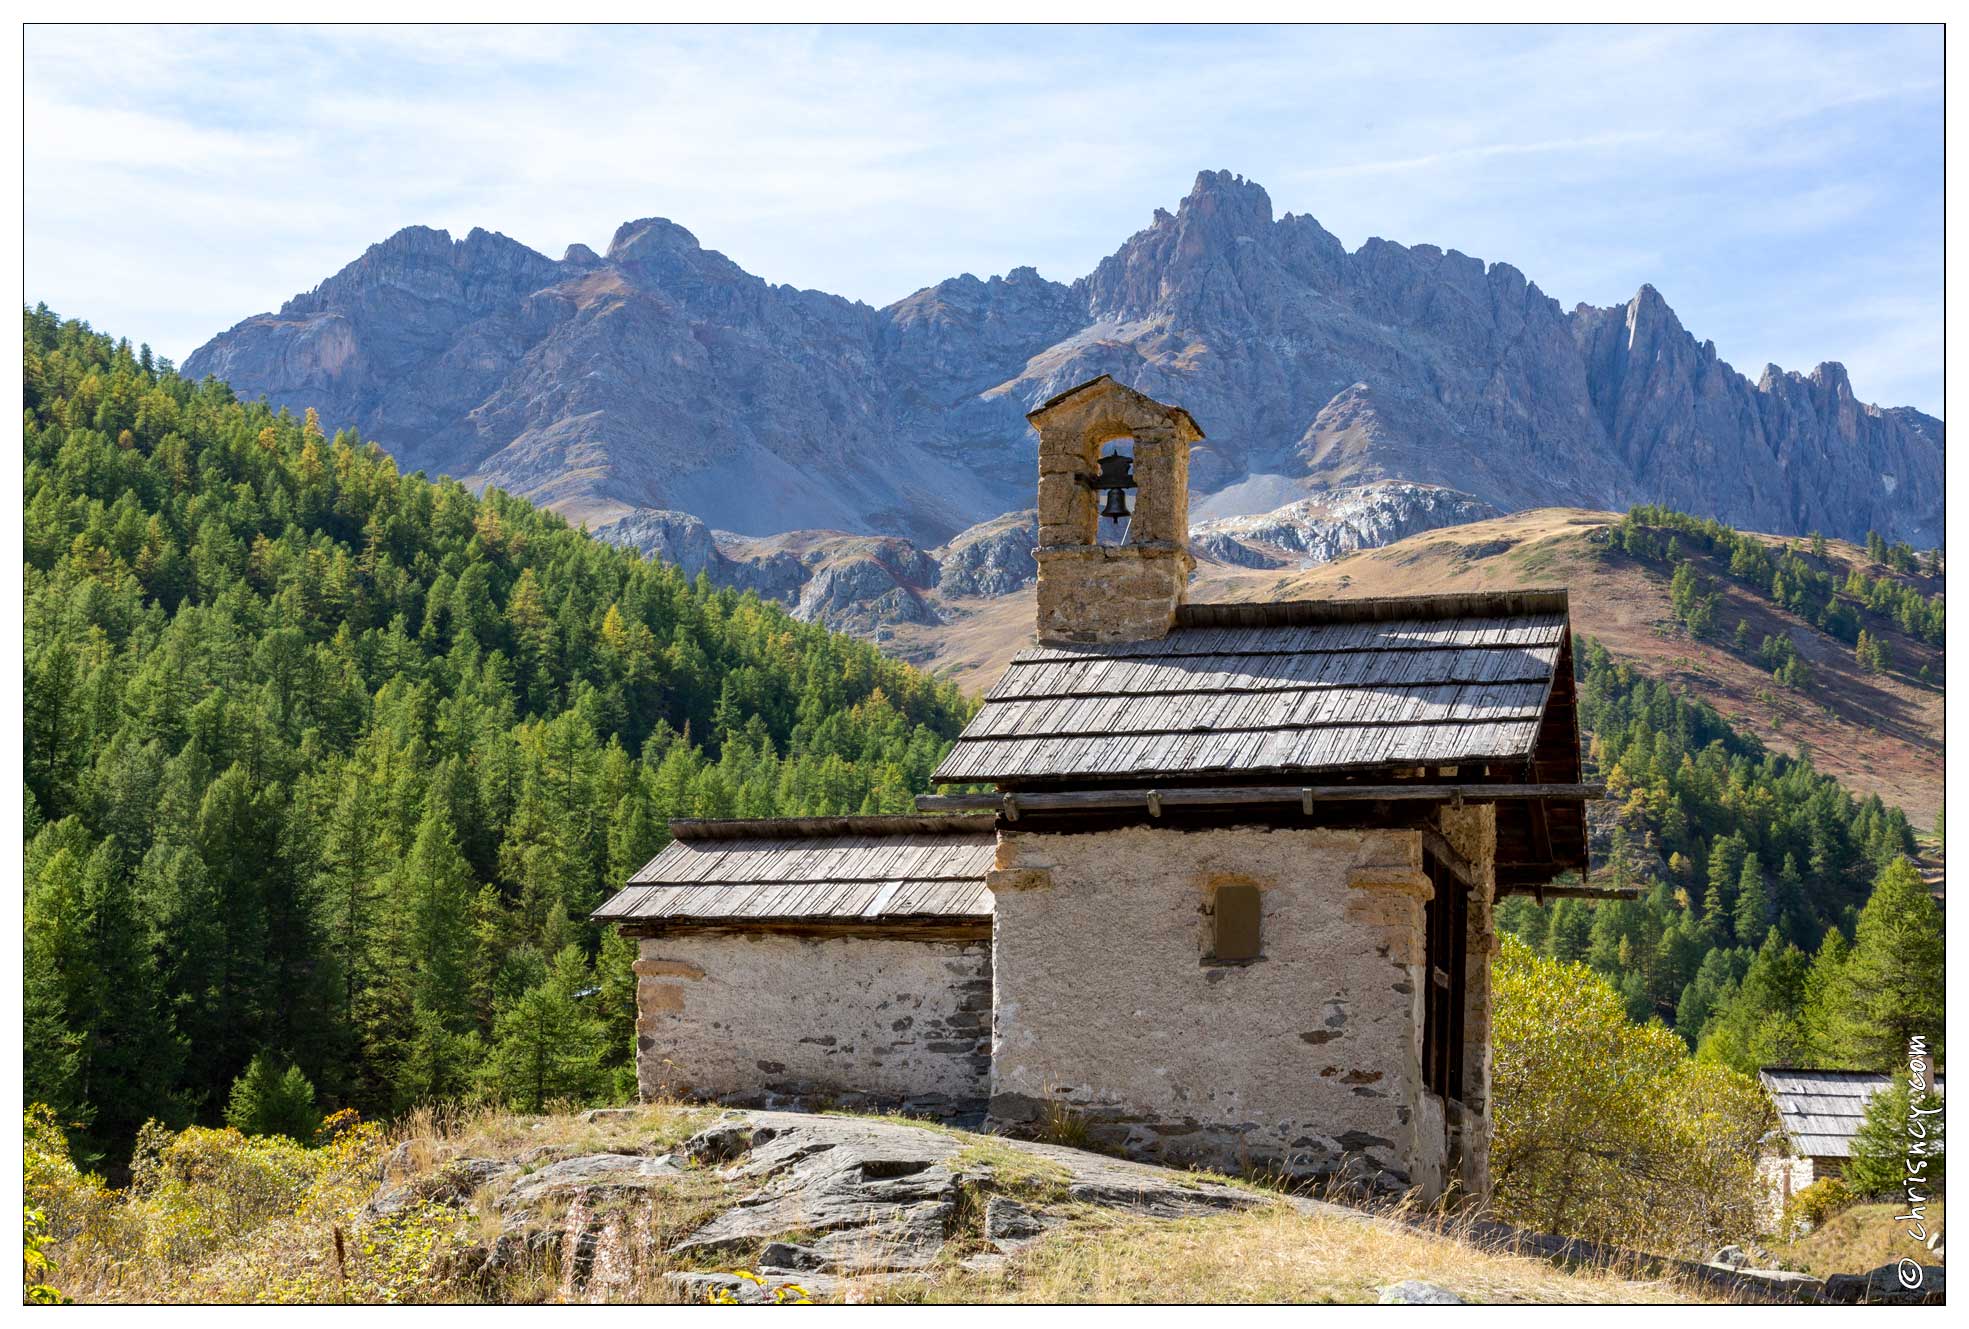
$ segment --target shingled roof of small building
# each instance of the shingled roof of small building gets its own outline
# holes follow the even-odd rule
[[[672,841],[591,917],[615,923],[749,925],[825,922],[989,921],[992,904],[983,880],[994,856],[993,819],[989,816],[891,816],[671,822]]]
[[[1785,1067],[1766,1067],[1759,1070],[1759,1078],[1779,1112],[1781,1124],[1797,1156],[1816,1158],[1847,1158],[1852,1156],[1852,1143],[1864,1120],[1866,1109],[1872,1097],[1888,1086],[1891,1078],[1885,1074],[1852,1070]],[[1942,1087],[1942,1076],[1933,1079],[1938,1093]]]
[[[1163,638],[1122,643],[1041,645],[1017,655],[935,774],[937,782],[994,782],[1005,788],[1056,787],[1097,781],[1324,775],[1423,766],[1501,763],[1527,771],[1546,750],[1556,766],[1543,778],[1577,780],[1578,742],[1571,702],[1568,602],[1563,589],[1354,600],[1184,605]]]

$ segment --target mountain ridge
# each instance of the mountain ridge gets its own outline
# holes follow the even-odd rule
[[[245,319],[192,354],[185,369],[378,438],[406,465],[500,486],[599,525],[647,509],[683,511],[749,537],[817,527],[932,544],[1029,503],[1032,447],[1023,411],[1097,372],[1191,409],[1210,433],[1192,461],[1200,517],[1259,515],[1334,488],[1398,481],[1450,488],[1505,512],[1555,504],[1609,509],[1656,501],[1753,529],[1940,543],[1943,422],[1911,408],[1862,404],[1837,361],[1801,373],[1767,366],[1754,383],[1690,333],[1651,283],[1622,305],[1563,308],[1512,265],[1374,237],[1352,252],[1308,214],[1275,216],[1264,188],[1229,172],[1204,171],[1173,213],[1163,208],[1085,276],[1060,284],[1025,266],[985,279],[962,273],[880,307],[764,281],[661,216],[624,222],[601,255],[577,243],[556,261],[496,232],[404,228],[277,312]]]

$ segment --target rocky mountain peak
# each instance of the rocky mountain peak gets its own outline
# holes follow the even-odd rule
[[[1757,530],[1940,541],[1943,422],[1914,410],[1858,405],[1840,366],[1746,380],[1690,335],[1652,284],[1618,305],[1562,310],[1515,269],[1440,246],[1371,240],[1352,253],[1305,213],[1275,218],[1265,189],[1230,171],[1203,171],[1189,192],[1069,287],[1021,266],[1000,277],[953,276],[880,310],[822,293],[766,284],[664,217],[624,223],[603,255],[576,244],[557,263],[497,233],[405,228],[275,315],[246,320],[193,354],[185,368],[378,439],[406,466],[472,477],[600,521],[658,509],[757,537],[806,528],[907,536],[926,546],[1031,500],[1032,442],[1022,414],[1046,396],[1101,373],[1189,409],[1210,433],[1192,457],[1193,517],[1230,518],[1270,512],[1328,491],[1395,481],[1443,488],[1503,511],[1552,505],[1610,508],[1655,501]]]
[[[1265,292],[1278,259],[1271,202],[1264,188],[1228,171],[1203,171],[1174,215],[1158,207],[1149,228],[1137,233],[1082,283],[1092,317],[1128,320],[1165,316],[1178,323],[1234,318],[1255,299],[1263,307],[1275,296]]]
[[[628,262],[641,260],[660,253],[697,253],[702,247],[694,234],[682,226],[662,217],[650,217],[625,222],[617,229],[604,255],[611,262]]]
[[[1272,204],[1266,189],[1229,171],[1200,171],[1190,192],[1179,204],[1178,221],[1186,221],[1236,237],[1241,235],[1257,238],[1270,228],[1273,222]]]
[[[1649,284],[1643,284],[1629,302],[1627,308],[1627,325],[1631,343],[1653,342],[1666,337],[1687,334],[1677,316],[1656,288]]]
[[[554,282],[558,264],[501,233],[475,228],[456,242],[446,230],[410,225],[379,242],[312,291],[288,301],[281,309],[282,318],[299,318],[331,311],[389,310],[387,317],[406,318],[411,310],[441,307],[460,312],[479,312]]]
[[[1846,368],[1842,363],[1835,361],[1825,361],[1816,366],[1808,376],[1814,384],[1830,393],[1837,400],[1843,403],[1854,401],[1854,397]]]

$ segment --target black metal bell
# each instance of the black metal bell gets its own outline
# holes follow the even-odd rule
[[[1136,488],[1136,483],[1132,476],[1132,458],[1120,452],[1111,452],[1099,457],[1099,476],[1094,483],[1094,488],[1112,491]]]
[[[1125,492],[1122,488],[1117,487],[1107,490],[1105,503],[1101,513],[1103,518],[1119,522],[1127,519],[1130,515]]]

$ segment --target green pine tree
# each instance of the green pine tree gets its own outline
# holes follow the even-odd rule
[[[281,1065],[270,1054],[257,1053],[231,1088],[226,1111],[227,1124],[247,1135],[279,1135],[305,1143],[310,1143],[322,1118],[315,1104],[315,1089],[298,1067],[291,1064]]]
[[[1906,858],[1896,858],[1882,870],[1857,925],[1851,953],[1840,969],[1829,1004],[1829,1044],[1841,1065],[1882,1071],[1899,1065],[1906,1056],[1911,1037],[1922,1036],[1938,1061],[1944,1039],[1944,944],[1940,914],[1917,869]]]
[[[1840,980],[1850,949],[1843,933],[1836,927],[1828,928],[1812,961],[1803,985],[1800,1004],[1800,1023],[1810,1064],[1834,1068],[1843,1067],[1834,1029],[1835,1009],[1842,992]]]
[[[1734,912],[1735,935],[1745,942],[1762,937],[1773,921],[1773,910],[1761,867],[1753,852],[1745,857],[1738,881]]]
[[[559,954],[546,980],[529,988],[502,1011],[496,1023],[494,1041],[480,1077],[481,1088],[489,1097],[520,1110],[537,1112],[556,1101],[586,1102],[607,1090],[610,1078],[600,1065],[607,1038],[601,1022],[586,1007],[595,995],[588,971],[577,947],[568,947]]]
[[[1863,1122],[1852,1142],[1852,1152],[1844,1180],[1857,1195],[1907,1201],[1911,1185],[1930,1198],[1941,1196],[1945,1177],[1944,1116],[1942,1099],[1931,1090],[1915,1096],[1904,1075],[1897,1072],[1886,1086],[1869,1100]]]

